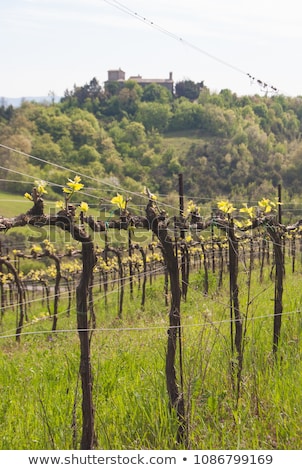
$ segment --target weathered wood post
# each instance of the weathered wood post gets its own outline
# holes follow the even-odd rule
[[[187,442],[187,434],[185,414],[185,406],[182,385],[180,390],[177,382],[175,365],[176,361],[177,344],[179,344],[180,372],[180,382],[183,383],[182,370],[181,329],[181,318],[180,314],[181,294],[178,264],[177,254],[175,253],[173,240],[168,230],[168,221],[165,215],[156,212],[153,206],[153,200],[150,199],[146,209],[146,213],[149,225],[153,232],[158,238],[160,242],[170,281],[171,297],[171,302],[169,316],[169,322],[168,337],[166,357],[166,380],[167,388],[170,404],[176,411],[179,423],[177,438],[178,443]]]
[[[94,412],[92,394],[92,376],[90,354],[90,346],[88,320],[88,292],[96,259],[93,243],[88,236],[86,241],[82,241],[82,271],[80,280],[76,290],[77,322],[78,331],[80,342],[80,373],[82,384],[82,417],[83,421],[82,426],[81,450],[89,450],[94,448],[95,442],[94,419]]]

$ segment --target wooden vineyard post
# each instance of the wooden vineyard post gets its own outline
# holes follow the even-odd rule
[[[283,289],[284,267],[283,240],[281,224],[282,224],[281,195],[281,186],[279,183],[278,188],[278,225],[270,224],[268,227],[268,233],[273,243],[273,247],[275,260],[275,284],[274,307],[274,315],[273,338],[273,353],[276,358],[281,329],[283,306]]]
[[[133,266],[132,259],[133,249],[132,244],[131,225],[128,229],[128,255],[129,259],[128,264],[129,268],[130,288],[130,299],[133,300]]]
[[[107,309],[107,300],[108,282],[108,273],[106,268],[103,274],[104,282],[104,294],[105,306]],[[108,241],[108,237],[107,226],[105,232],[104,238],[105,237],[104,259],[107,268],[108,264],[108,250],[109,246]]]
[[[181,243],[181,271],[182,275],[181,286],[181,291],[183,299],[186,300],[188,288],[189,278],[189,255],[187,247],[185,241],[185,231],[182,227],[180,231]],[[179,173],[179,209],[180,221],[182,225],[184,221],[184,194],[183,175]]]
[[[20,309],[20,313],[19,318],[17,322],[16,336],[16,340],[19,344],[20,340],[20,335],[22,330],[25,314],[24,288],[23,287],[22,282],[15,267],[7,260],[7,259],[3,258],[1,260],[1,264],[5,265],[6,267],[13,276],[17,287],[18,293],[18,301]]]
[[[203,292],[205,296],[208,295],[209,287],[208,268],[207,260],[207,256],[206,251],[204,245],[204,241],[200,240],[202,241],[200,243],[203,255],[203,259],[204,275],[204,290]]]
[[[276,357],[280,335],[281,329],[282,316],[283,308],[283,288],[284,266],[284,262],[282,242],[282,235],[278,227],[271,225],[273,226],[268,226],[268,232],[273,243],[273,247],[275,259],[275,284],[274,307],[274,315],[273,338],[273,353]]]
[[[161,247],[170,280],[171,298],[171,302],[169,316],[169,322],[168,337],[166,357],[166,369],[165,367],[167,389],[169,398],[170,406],[176,410],[179,423],[177,438],[178,443],[187,443],[187,434],[185,414],[185,406],[182,386],[183,382],[182,369],[181,329],[181,319],[180,312],[181,294],[177,254],[175,254],[174,245],[173,241],[168,231],[167,219],[165,215],[161,214],[157,214],[153,206],[153,200],[150,199],[146,209],[147,218],[150,227],[161,243]],[[175,365],[176,361],[177,344],[179,344],[179,352],[180,374],[181,389],[180,390],[177,382]]]
[[[141,306],[144,307],[145,303],[146,295],[146,291],[147,273],[147,265],[146,254],[143,247],[137,245],[135,246],[140,252],[142,257],[143,265],[143,276],[142,291]]]
[[[239,305],[238,271],[238,241],[235,233],[233,220],[230,218],[227,230],[229,245],[229,269],[230,291],[230,313],[231,335],[231,342],[232,352],[235,344],[237,355],[238,366],[237,369],[237,386],[236,391],[237,401],[239,398],[243,363],[242,340],[243,331],[242,320]],[[235,325],[235,337],[233,337],[233,325]]]
[[[82,414],[83,420],[82,427],[81,450],[86,450],[93,449],[95,443],[94,420],[94,413],[92,395],[92,376],[90,354],[90,346],[88,322],[88,292],[92,276],[93,268],[96,261],[93,242],[88,237],[87,241],[82,243],[82,259],[83,267],[81,277],[78,285],[76,289],[77,321],[78,332],[80,341],[80,373],[82,384]]]
[[[2,321],[4,314],[4,296],[5,298],[4,291],[4,284],[2,276],[0,278],[0,326],[2,325]],[[1,274],[3,270],[2,268],[2,264],[3,264],[1,260],[2,254],[2,250],[1,239],[0,242],[0,272]]]
[[[125,282],[124,275],[122,258],[121,253],[119,250],[112,247],[108,247],[106,252],[111,252],[115,254],[117,258],[118,262],[119,270],[119,280],[120,284],[119,301],[118,314],[118,318],[122,318],[123,307],[124,293],[124,286]]]
[[[57,326],[57,319],[59,300],[59,289],[61,278],[61,268],[60,261],[59,257],[54,254],[47,251],[46,253],[48,254],[49,258],[54,260],[56,268],[55,288],[54,299],[53,323],[52,330],[53,331],[55,331]]]

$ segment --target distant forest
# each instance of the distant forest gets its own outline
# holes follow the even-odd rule
[[[151,84],[143,88],[133,81],[107,83],[104,89],[94,77],[89,83],[67,90],[59,103],[44,104],[25,101],[18,108],[2,105],[0,109],[0,169],[1,189],[8,191],[24,193],[24,185],[19,181],[28,181],[28,175],[65,185],[66,175],[51,163],[69,168],[99,180],[101,189],[103,183],[110,183],[133,192],[139,192],[147,185],[154,193],[171,194],[176,191],[178,174],[183,173],[186,194],[190,197],[197,196],[202,199],[223,196],[227,197],[242,196],[248,201],[261,196],[276,194],[276,186],[280,183],[288,200],[301,198],[302,164],[302,97],[291,98],[282,95],[266,96],[238,96],[227,89],[212,94],[207,88],[189,80],[177,83],[175,96],[159,84]],[[52,186],[53,196],[62,191],[60,187]],[[4,146],[18,150],[29,156],[10,151]]]

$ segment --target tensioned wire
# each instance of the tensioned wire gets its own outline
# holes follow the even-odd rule
[[[0,165],[0,169],[16,174],[30,178],[34,180],[37,180],[37,177],[32,176],[27,174],[26,173],[11,169]],[[48,180],[43,180],[47,185],[62,188],[65,186],[63,185],[52,182]],[[80,193],[96,199],[100,199],[99,197],[91,194],[84,191],[83,191]],[[11,180],[10,180],[6,180],[4,181],[11,182]],[[0,146],[1,148],[2,144],[0,144]],[[14,151],[16,150],[12,149],[10,149]],[[20,181],[22,183],[26,183],[21,181]],[[31,182],[29,182],[27,183],[31,184]]]
[[[106,283],[108,285],[123,281],[129,279],[133,278],[135,276],[141,275],[145,274],[142,272],[138,272],[140,273],[135,273],[131,276],[118,277],[115,279],[108,280]],[[242,264],[244,268],[244,272],[248,272],[248,268],[246,265],[247,263],[243,261],[243,256],[239,250],[239,247],[237,253],[239,260]],[[159,266],[161,267],[154,269],[146,271],[148,275],[163,272],[164,268],[164,266]],[[268,244],[270,243],[274,245],[276,243],[269,239],[265,239]],[[100,282],[96,282],[89,287],[98,287]],[[24,281],[33,282],[32,280],[28,279]],[[48,296],[48,298],[51,298],[56,296],[54,295],[52,296]],[[181,268],[182,263],[180,263],[179,268]],[[18,306],[20,304],[14,304],[14,306]],[[261,236],[260,239],[264,239]],[[281,243],[279,246],[283,246]],[[249,253],[250,252],[245,253],[248,255]],[[239,246],[240,248],[240,244],[239,242]],[[37,301],[40,300],[39,298]],[[70,291],[73,292],[73,290]],[[127,251],[126,249],[125,252]]]
[[[61,167],[61,166],[51,162],[47,162],[47,161],[18,150],[5,146],[2,144],[0,144],[0,147],[3,147],[7,149],[35,159],[40,160],[51,165],[54,165],[55,167],[59,167],[67,171],[67,167]],[[2,166],[0,166],[0,168],[26,177],[31,178],[35,180],[36,178],[30,175],[14,170],[6,168]],[[83,191],[82,194],[98,199],[100,198],[98,196],[92,195]],[[46,181],[48,184],[59,187],[64,187],[64,185],[59,185],[59,184]],[[172,207],[173,209],[178,211],[180,209],[164,203],[161,203],[162,205],[167,206],[171,208]],[[97,182],[101,181],[97,179],[86,175],[82,175],[84,177],[86,177]],[[76,174],[77,174],[81,177],[81,173],[79,173],[73,170],[69,170]],[[132,192],[131,193],[131,194],[135,194],[137,196],[142,196],[144,195]],[[128,190],[124,190],[125,193]],[[273,242],[270,240],[271,243],[275,243]],[[107,185],[111,186],[109,183]],[[143,196],[146,197],[148,196]]]
[[[39,157],[34,156],[30,154],[13,148],[0,143],[0,147],[1,147],[7,150],[12,151],[24,156],[49,165],[62,170],[67,171],[73,174],[95,182],[109,187],[113,190],[119,191],[125,193],[138,197],[144,198],[149,200],[148,196],[144,194],[131,191],[103,180],[87,175],[83,173],[55,163],[46,160]],[[173,206],[163,202],[160,202],[160,205],[165,206],[171,208],[175,210],[179,210],[180,209]],[[13,173],[15,173],[31,178],[36,179],[38,178],[12,170]],[[11,171],[11,170],[0,166],[0,168]],[[100,197],[92,196],[93,197],[100,199]],[[61,187],[61,185],[53,184],[57,186]]]
[[[103,0],[108,4],[129,15],[153,28],[191,48],[195,49],[195,50],[228,67],[244,75],[247,75],[245,71],[244,71],[238,67],[231,64],[211,54],[197,46],[187,41],[182,37],[170,31],[151,20],[145,17],[124,5],[120,2],[115,0],[110,1],[108,0]]]
[[[107,191],[112,190],[117,190],[123,193],[127,193],[145,199],[149,199],[145,194],[141,193],[134,192],[108,182],[82,173],[69,168],[41,158],[19,150],[5,145],[0,143],[0,147],[10,151],[15,152],[22,155],[27,157],[55,167],[82,177],[106,186],[109,188]],[[8,171],[15,174],[29,178],[35,181],[37,177],[29,175],[25,173],[15,170],[6,167],[0,166],[0,170],[1,169]],[[108,203],[112,201],[90,193],[85,190],[80,193],[95,199],[102,200]],[[178,212],[180,208],[161,201],[157,201],[161,205],[170,208]],[[51,186],[59,187],[63,188],[65,186],[53,182],[48,180],[44,181]],[[217,199],[212,198],[208,198],[202,197],[202,199],[205,199],[209,202],[217,203]],[[201,197],[195,197],[187,196],[187,199],[197,200]],[[132,204],[130,200],[131,206],[138,207],[142,207],[137,205]],[[246,203],[246,201],[241,201],[241,203]],[[257,200],[253,202],[257,204]],[[1,181],[5,181],[4,179],[1,179]],[[5,180],[9,182],[12,180]],[[88,188],[92,190],[94,188]],[[19,181],[22,183],[24,181]],[[102,191],[104,190],[102,187]]]
[[[119,286],[117,289],[113,289],[105,294],[101,293],[94,297],[94,302],[96,302],[106,297],[106,295],[109,296],[112,294],[118,293],[120,290]],[[202,294],[203,298],[210,298],[211,301],[226,308],[230,307],[229,303],[225,303],[217,298],[213,298]],[[273,288],[275,286],[270,285],[254,296],[253,299],[254,299],[263,293],[263,292]],[[59,313],[58,316],[64,315],[66,312],[76,311],[76,307],[72,308]],[[131,277],[129,276],[124,278],[129,280],[125,284],[125,286],[130,285],[130,281]],[[52,318],[52,316],[47,316],[37,320],[41,320]],[[156,272],[162,271],[163,267],[153,271],[153,273],[158,273]],[[66,292],[66,296],[62,295],[61,294],[61,298],[68,297],[68,292]],[[24,324],[24,328],[32,323],[31,322]],[[119,278],[111,282],[119,282]],[[44,300],[41,298],[36,300],[39,301]],[[74,289],[70,292],[74,294]],[[14,304],[14,306],[21,305],[19,304]],[[194,288],[192,289],[196,291],[198,289]],[[96,283],[96,287],[100,286]],[[29,301],[30,304],[33,301]],[[36,320],[34,323],[38,322]],[[273,316],[275,315],[270,315]]]
[[[0,165],[0,169],[3,169],[8,171],[14,173],[36,180],[36,177],[34,177],[25,173],[24,173],[4,167]],[[30,157],[30,155],[23,152],[21,152],[12,148],[7,147],[0,144],[0,146],[4,147],[8,149],[25,155]],[[92,195],[88,193],[82,192],[82,194],[95,198],[99,200],[100,199],[98,196]],[[64,185],[59,185],[59,184],[46,181],[48,184],[59,187],[64,187]],[[161,203],[161,205],[167,206],[174,209],[178,211],[179,209],[165,203]],[[148,197],[138,193],[131,192],[131,194],[136,194],[134,195],[143,197],[141,196]],[[89,176],[86,177],[89,178],[98,182],[100,182],[100,180],[95,179]],[[82,175],[77,172],[73,170],[70,171],[73,171],[75,174]],[[54,164],[50,162],[48,163],[53,165],[55,166],[59,166],[56,164]],[[124,192],[129,192],[126,190],[124,190]],[[34,157],[32,158],[36,158],[38,157]],[[275,242],[270,241],[273,243]],[[61,167],[64,168],[66,167]]]
[[[9,304],[4,307],[4,309],[9,309],[13,307],[18,307],[24,304],[31,304],[37,302],[41,302],[46,300],[45,297],[39,297],[34,299],[28,299],[23,303],[17,302],[19,303]],[[122,281],[129,281],[124,284],[124,287],[129,286],[135,274],[134,275],[121,278],[120,277],[106,281],[106,285],[116,284]],[[98,295],[94,295],[93,303],[94,303],[112,294],[119,293],[120,287],[115,288],[117,289],[112,289],[105,294],[101,293]],[[70,294],[74,294],[77,288],[74,288],[69,291],[64,289],[63,293],[60,293],[60,299],[67,299]],[[163,272],[164,266],[148,271],[147,275],[155,275]],[[70,311],[76,311],[76,306],[67,310],[58,313],[57,316],[62,315]],[[101,283],[97,282],[94,284],[89,285],[89,288],[99,287]],[[46,297],[50,300],[54,299],[56,296],[55,294],[51,294]],[[46,317],[40,319],[42,320],[48,319],[53,317],[53,315],[49,315]],[[24,327],[32,323],[30,322],[25,324],[24,323]]]
[[[149,327],[128,327],[106,328],[90,328],[86,330],[79,330],[75,328],[69,329],[60,329],[55,331],[54,333],[76,333],[80,331],[101,332],[112,332],[116,331],[120,332],[125,331],[146,331],[166,329],[168,326],[151,326]],[[202,327],[225,324],[226,323],[235,323],[236,319],[226,319],[222,320],[215,320],[207,322],[190,324],[178,326],[174,328],[191,328]],[[264,319],[274,318],[277,314],[266,314],[268,315],[253,316],[246,319],[249,322]],[[28,327],[41,321],[52,319],[54,316],[47,316],[40,318],[38,318],[31,322],[25,323],[22,328]],[[0,336],[0,339],[7,339],[16,336],[15,329],[13,330],[9,330]],[[25,335],[50,334],[52,333],[48,330],[43,331],[21,332],[20,336]],[[283,312],[277,315],[290,316],[302,312],[301,308],[296,310],[287,312]],[[229,304],[218,300],[216,297],[215,299],[209,298],[213,301],[226,308],[229,308]],[[56,317],[60,317],[69,312],[76,311],[76,306],[70,309],[59,313]],[[94,298],[94,301],[98,301],[106,297],[103,293]],[[119,288],[107,292],[107,296],[119,292]],[[275,286],[271,285],[264,290],[268,290]],[[124,285],[126,286],[130,284],[130,280]],[[10,331],[14,331],[14,333],[8,334]],[[256,297],[262,294],[261,293],[254,296]],[[128,277],[124,279],[130,279],[130,275]],[[114,282],[118,282],[117,278]],[[154,270],[155,272],[159,270]]]
[[[277,93],[281,92],[276,87],[271,85],[266,82],[255,77],[243,70],[239,67],[216,56],[212,54],[198,46],[188,41],[179,35],[172,32],[153,21],[131,9],[119,1],[115,0],[103,0],[104,2],[113,7],[155,29],[167,36],[175,40],[185,46],[193,49],[199,53],[205,55],[215,61],[249,78],[250,81],[256,83],[262,87],[263,91],[268,92]]]
[[[88,329],[88,331],[128,331],[146,330],[162,329],[163,327],[154,327],[136,327],[114,328],[104,328]],[[216,325],[236,322],[236,319],[228,319],[224,320],[219,320],[190,325],[183,325],[180,327],[198,327],[210,325]],[[47,315],[47,316],[35,319],[35,320],[24,324],[23,327],[24,328],[41,321],[52,319],[54,315]],[[119,292],[119,288],[112,290],[106,294],[101,293],[94,298],[94,302],[100,301],[106,296],[117,293]],[[254,316],[246,319],[247,321],[259,319],[272,318],[276,316],[276,314],[266,314],[268,315]],[[210,297],[210,300],[226,308],[230,307],[229,303],[225,303],[218,299]],[[57,313],[58,318],[69,312],[76,311],[76,307]],[[277,315],[284,315],[286,316],[301,312],[302,310],[298,309],[297,310],[288,312],[283,312]],[[15,337],[17,334],[6,334],[13,330],[8,330],[4,335],[0,335],[0,339],[3,338]],[[267,290],[273,289],[274,285],[272,284],[253,297],[253,300]],[[21,333],[21,335],[51,333],[49,330],[48,331],[36,332],[31,332]],[[77,332],[77,329],[63,329],[61,330],[57,330],[54,332]],[[130,276],[127,276],[128,281],[124,286],[130,285]],[[207,298],[209,297],[202,294],[203,298]],[[154,272],[158,272],[158,270],[154,270]],[[117,278],[114,282],[118,282]],[[97,287],[100,284],[96,284]]]
[[[131,280],[138,275],[143,275],[143,272],[130,276],[118,277],[115,279],[111,279],[106,282],[107,285],[119,283],[122,281],[129,281],[124,284],[125,287],[130,284]],[[69,295],[74,294],[75,290],[73,287],[72,289],[64,291],[60,293],[60,299],[65,299],[69,297]],[[150,270],[146,273],[149,275],[161,273],[164,271],[164,266],[161,266],[155,269]],[[30,299],[25,302],[29,304],[45,300],[45,297],[38,297],[40,298]],[[230,305],[219,300],[215,298],[215,302],[229,309]],[[113,294],[119,292],[120,288],[118,287],[117,289],[113,289],[106,294],[107,295]],[[21,303],[15,303],[12,305],[10,304],[6,306],[6,308],[17,307],[21,305]],[[101,282],[97,281],[93,284],[89,286],[92,288],[99,287]],[[102,298],[106,296],[100,294],[96,299],[94,295],[94,301],[100,300]],[[51,294],[46,297],[50,300],[54,299],[56,296],[55,294]],[[242,262],[245,269],[244,272],[248,274],[248,267]],[[272,284],[263,290],[267,290],[273,287]],[[190,284],[186,283],[187,287],[191,287]],[[254,297],[257,297],[262,294],[258,294]],[[62,312],[62,314],[67,313],[67,309],[66,312]],[[68,311],[74,310],[73,308]]]
[[[200,326],[204,326],[229,322],[231,323],[236,320],[221,320],[219,321],[212,321],[208,323],[197,324],[191,325],[184,325],[184,327]],[[25,323],[22,328],[25,328],[41,321],[52,319],[54,315],[48,315],[42,318],[38,318],[33,321]],[[94,297],[94,302],[99,301],[107,296],[118,292],[121,290],[118,288],[112,290],[106,294],[100,294]],[[220,301],[219,299],[210,297],[210,300],[226,308],[230,308],[230,304]],[[245,320],[250,320],[267,318],[271,318],[277,316],[274,314],[268,314],[268,315],[252,317]],[[124,329],[127,331],[130,330],[142,330],[155,329],[158,327],[153,327],[131,328],[129,327]],[[56,317],[60,317],[69,312],[76,311],[76,307],[58,313]],[[5,338],[14,337],[16,333],[7,335],[10,331],[16,331],[15,330],[8,330],[5,334],[0,336],[0,339]],[[253,297],[252,301],[257,297],[263,293],[263,292],[273,288],[275,286],[272,284]],[[288,312],[283,312],[277,315],[289,315],[296,313],[300,313],[302,311],[298,309],[299,310]],[[125,286],[130,285],[131,276],[128,276],[123,279],[128,280]],[[73,332],[79,330],[73,329],[68,330],[56,330],[56,332],[64,332],[68,331]],[[152,273],[157,273],[163,270],[163,266],[159,268],[154,270],[153,269]],[[106,327],[98,329],[98,328],[94,331],[107,331]],[[69,296],[68,292],[66,290],[66,295],[60,295],[61,299]],[[118,278],[109,282],[116,283],[122,279]],[[42,300],[42,298],[38,299],[32,300],[37,302]],[[31,332],[33,334],[39,334],[44,332]],[[100,283],[96,283],[94,286],[98,287]],[[74,293],[74,288],[69,292]],[[117,330],[119,331],[124,330],[119,328]],[[31,334],[31,333],[22,333],[20,334]],[[15,307],[20,304],[14,304]],[[115,330],[113,329],[109,329],[108,331]],[[49,299],[55,296],[50,296]],[[32,299],[28,302],[31,303]],[[203,298],[205,297],[203,293]]]
[[[13,148],[0,143],[0,147],[5,149],[42,162],[60,169],[70,172],[74,174],[98,183],[103,184],[107,186],[112,190],[118,190],[122,192],[127,193],[143,198],[148,199],[148,197],[144,194],[131,191],[103,180],[82,173],[69,168],[41,158],[19,150]],[[35,180],[37,180],[37,177],[26,174],[26,173],[11,169],[6,167],[0,166],[0,170],[1,169]],[[48,180],[44,180],[49,185],[63,188],[65,186],[50,181]],[[179,212],[179,206],[176,207],[163,202],[159,202],[161,205],[169,207]],[[100,200],[101,198],[90,193],[85,193],[85,190],[80,193],[91,197]],[[211,198],[206,198],[208,202],[212,201],[217,203],[217,199]],[[190,197],[189,195],[188,199],[197,200],[200,198],[198,197]],[[5,180],[9,182],[12,180]],[[240,201],[245,203],[247,201]],[[206,199],[203,196],[202,199]],[[106,201],[110,202],[109,200]]]
[[[38,157],[35,157],[29,154],[1,144],[0,143],[0,147],[2,147],[8,150],[16,152],[23,155],[54,166],[61,169],[72,172],[79,175],[97,182],[101,182],[101,180],[99,180],[90,176],[81,174],[81,173],[75,171],[63,166],[45,160]],[[29,178],[36,179],[36,178],[30,175],[0,166],[0,168],[7,170],[20,175],[25,176]],[[116,189],[121,189],[125,192],[130,192],[115,185],[105,182],[105,184]],[[50,184],[59,187],[64,187],[63,185],[55,184],[57,183],[47,182]],[[131,192],[129,193],[134,194],[137,196],[142,196],[142,194],[134,193],[135,192]],[[89,194],[85,194],[91,196],[98,199],[98,197],[93,195]],[[177,210],[179,209],[166,204],[162,204],[171,207],[172,207]],[[268,240],[272,243],[275,243],[270,240]],[[86,193],[84,191],[82,194]]]
[[[0,182],[12,183],[23,184],[32,184],[32,181],[16,180],[9,179],[5,178],[0,178]],[[53,183],[47,180],[42,179],[44,181],[51,186],[54,186],[63,187],[63,185]],[[14,172],[23,176],[27,176],[36,180],[37,178],[26,174],[21,172],[15,171]],[[99,190],[92,186],[85,186],[86,189],[94,191]],[[158,197],[165,197],[169,196],[169,194],[161,193],[157,193]],[[2,169],[9,171],[12,169],[5,167],[1,166],[1,170]],[[106,192],[112,191],[112,189],[108,189],[102,188],[102,191],[108,191]],[[213,200],[214,202],[214,198],[204,198],[202,199]],[[98,197],[91,194],[87,194],[93,197]],[[197,197],[193,197],[189,199],[198,199]],[[140,194],[136,193],[140,196],[143,196],[143,194]],[[49,162],[50,166],[51,162]],[[140,206],[138,205],[136,204],[136,206]],[[142,205],[142,207],[146,207],[144,206]]]
[[[18,336],[26,336],[33,335],[31,336],[46,334],[69,333],[77,333],[86,331],[89,332],[118,332],[155,331],[162,330],[167,331],[167,324],[162,326],[134,327],[116,327],[77,329],[78,328],[68,329],[60,329],[53,331],[48,330],[38,331],[21,332]],[[207,322],[198,323],[190,324],[183,324],[180,326],[169,326],[169,329],[185,329],[209,327],[209,326],[235,323],[238,321],[235,319],[225,319],[223,320],[215,320]],[[301,313],[302,309],[297,309],[297,310],[275,314],[269,314],[251,317],[247,319],[248,322],[252,322],[259,320],[274,318],[277,316],[288,317]],[[16,333],[12,334],[0,335],[0,339],[6,339],[15,337]],[[51,318],[53,317],[45,317],[40,321]]]
[[[244,261],[243,256],[239,250],[240,248],[240,240],[238,246],[238,251],[236,251],[237,254],[239,258],[239,260],[242,264],[244,268],[244,271],[246,272],[248,271],[248,267],[247,267],[245,262]],[[275,245],[276,243],[269,238],[267,238],[263,236],[264,237],[259,237],[260,240],[264,240],[265,238],[266,243],[269,244]],[[117,278],[114,280],[107,282],[110,283],[119,282],[123,280],[128,278],[129,277],[125,277],[123,278]],[[149,274],[155,273],[156,271],[157,270],[153,271],[148,271]],[[160,267],[159,269],[158,267],[158,271],[162,271],[164,267]],[[282,243],[278,245],[280,246],[283,247]],[[100,284],[95,284],[96,286]],[[129,278],[131,277],[130,275]]]
[[[4,307],[6,309],[18,307],[24,304],[32,304],[32,303],[45,301],[45,297],[37,297],[39,298],[29,299],[22,303],[18,302],[13,304],[9,304]],[[120,282],[130,280],[123,285],[125,286],[130,285],[131,280],[134,276],[138,276],[135,274],[131,276],[120,277],[106,281],[106,285],[110,286]],[[64,299],[68,298],[69,294],[74,294],[77,288],[72,288],[69,292],[67,288],[63,292],[60,292],[60,299]],[[164,266],[160,267],[147,272],[148,275],[152,275],[162,273],[164,270]],[[100,282],[96,282],[93,284],[89,285],[89,288],[96,288],[100,286]],[[119,288],[115,289],[111,289],[106,295],[110,295],[112,293],[117,293],[119,290]],[[55,294],[51,294],[47,298],[52,301],[56,296]],[[29,280],[24,282],[36,282],[39,286],[39,281],[33,281]],[[97,296],[95,300],[98,300],[103,297]],[[145,274],[142,271],[140,274],[141,275]]]
[[[286,207],[286,215],[290,214],[294,214],[300,212],[300,208],[301,204],[297,202],[290,202],[288,205],[292,207]],[[0,182],[23,184],[29,185],[33,183],[32,181],[16,180],[9,179],[5,178],[0,178]],[[18,174],[21,176],[25,176],[34,180],[37,180],[37,178],[15,170],[6,167],[0,166],[0,170],[1,169]],[[81,193],[90,197],[100,200],[100,197],[90,193],[88,193],[87,190],[97,190],[93,187],[86,186],[86,191],[81,191]],[[54,183],[47,180],[42,180],[50,186],[55,186],[63,188],[65,186],[58,184]],[[206,198],[202,196],[203,200],[217,204],[218,198]],[[132,204],[131,202],[131,207],[140,208],[144,209],[146,206],[143,204]],[[194,201],[199,201],[202,197],[194,196],[196,197],[190,196],[186,198]],[[250,201],[250,207],[257,206],[259,201],[255,200]],[[246,200],[236,200],[235,204],[245,204]],[[167,197],[169,194],[158,194],[158,197]],[[14,199],[9,199],[5,198],[3,201],[7,201],[14,202]],[[102,191],[113,191],[110,189],[106,190],[102,187]],[[102,198],[106,203],[111,201]],[[24,204],[29,202],[24,199]],[[0,202],[2,200],[0,197]],[[48,202],[53,202],[52,200]]]

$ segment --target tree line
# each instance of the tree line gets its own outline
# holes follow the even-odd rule
[[[55,163],[121,186],[128,190],[139,191],[147,184],[154,192],[174,194],[177,183],[178,173],[185,174],[186,194],[198,194],[205,198],[221,195],[232,198],[242,194],[247,201],[256,199],[260,185],[262,194],[273,195],[278,184],[282,184],[284,195],[290,199],[299,197],[301,192],[299,183],[302,175],[302,148],[301,139],[302,117],[302,102],[300,97],[290,98],[282,95],[268,96],[238,96],[227,89],[212,94],[207,88],[189,80],[176,84],[176,94],[172,95],[168,90],[158,84],[151,84],[143,88],[133,81],[107,83],[103,89],[95,77],[89,83],[66,90],[60,103],[42,104],[24,101],[19,108],[0,106],[0,144],[40,158],[36,161],[25,155],[15,154],[4,147],[0,147],[0,177],[3,181],[2,188],[8,191],[23,191],[23,187],[5,180],[16,180],[16,174],[10,173],[11,169],[23,174],[35,174],[42,178],[64,184],[66,175],[50,164]],[[26,176],[19,175],[18,179],[26,181]],[[60,188],[53,187],[53,192],[60,192]]]

